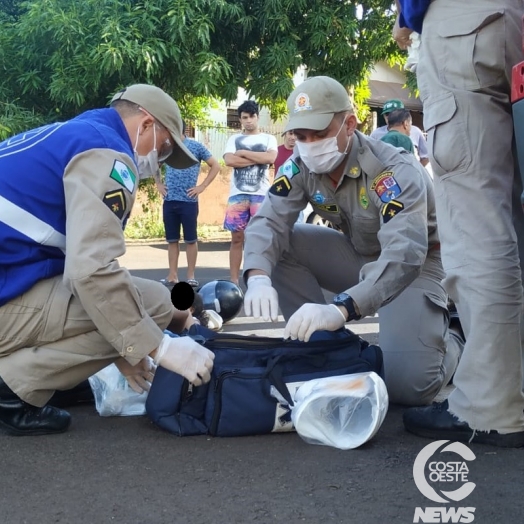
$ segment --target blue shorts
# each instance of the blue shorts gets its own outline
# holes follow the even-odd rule
[[[198,206],[198,202],[174,201],[164,200],[163,209],[163,218],[165,229],[166,239],[168,243],[177,242],[180,240],[180,230],[182,225],[183,235],[185,243],[195,243],[197,240],[197,219],[199,210]]]
[[[229,198],[227,204],[224,225],[224,229],[233,232],[245,230],[250,220],[256,213],[260,207],[266,195],[257,195],[239,194]]]

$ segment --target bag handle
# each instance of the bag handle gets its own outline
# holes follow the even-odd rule
[[[292,399],[283,377],[284,362],[288,362],[292,360],[308,360],[314,366],[320,368],[324,366],[327,360],[327,356],[323,354],[319,354],[315,355],[294,355],[290,357],[287,355],[279,355],[270,359],[269,360],[264,375],[277,390],[280,394],[287,402],[290,407],[294,407],[294,403]]]
[[[282,357],[282,354],[269,360],[264,376],[268,378],[270,382],[277,390],[280,394],[287,402],[291,408],[294,404],[289,391],[283,379],[282,365],[278,366],[277,365]]]

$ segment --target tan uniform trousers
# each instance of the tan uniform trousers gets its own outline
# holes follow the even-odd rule
[[[434,176],[437,218],[442,247],[442,259],[446,276],[444,286],[456,304],[467,340],[462,358],[454,379],[456,388],[449,398],[449,410],[476,430],[497,430],[504,433],[524,430],[524,400],[521,390],[522,377],[520,319],[522,303],[521,269],[519,265],[518,243],[523,246],[524,218],[519,201],[521,185],[512,143],[513,129],[510,98],[511,67],[522,59],[521,23],[524,7],[523,0],[477,0],[473,2],[450,0],[433,0],[425,17],[417,75],[424,109],[424,119]]]
[[[119,358],[117,350],[101,336],[96,327],[85,312],[79,299],[72,295],[63,284],[62,277],[57,277],[41,281],[26,293],[0,308],[0,376],[11,389],[26,402],[36,406],[43,406],[56,390],[64,390],[73,387]],[[165,329],[172,319],[173,309],[168,289],[160,283],[140,278],[131,277],[142,300],[143,307],[161,329]],[[148,352],[156,348],[143,348]]]
[[[391,402],[407,405],[421,405],[430,403],[441,389],[448,384],[458,365],[463,345],[461,339],[448,330],[449,318],[447,307],[447,296],[441,284],[443,273],[439,252],[436,248],[429,253],[420,276],[394,300],[379,310],[379,343],[383,351],[386,383]],[[326,303],[322,289],[339,293],[357,284],[361,267],[376,258],[363,256],[356,252],[348,237],[332,229],[308,225],[295,225],[289,249],[272,272],[272,282],[279,295],[279,304],[286,320],[304,303]]]

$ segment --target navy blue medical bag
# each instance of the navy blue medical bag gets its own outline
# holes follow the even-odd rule
[[[334,332],[322,331],[315,332],[308,343],[277,338],[217,333],[197,325],[191,327],[189,334],[216,355],[210,382],[198,387],[193,386],[181,376],[160,366],[157,370],[146,403],[146,412],[153,422],[167,431],[180,436],[206,434],[214,436],[234,436],[264,434],[272,432],[293,430],[289,405],[293,406],[292,395],[303,382],[318,378],[373,371],[384,377],[382,352],[378,346],[370,344],[349,330],[343,329]]]

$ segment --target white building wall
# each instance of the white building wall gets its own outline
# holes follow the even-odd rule
[[[399,66],[390,67],[387,63],[383,62],[377,62],[374,66],[371,71],[369,80],[373,80],[377,81],[386,82],[398,83],[403,85],[406,81],[405,73],[401,70]]]

